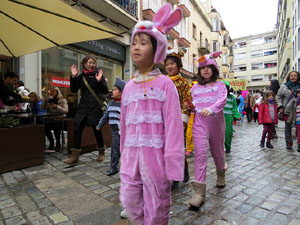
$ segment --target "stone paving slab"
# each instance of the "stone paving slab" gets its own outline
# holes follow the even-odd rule
[[[227,183],[226,187],[222,189],[215,187],[216,175],[213,159],[209,156],[207,171],[207,194],[205,202],[198,211],[190,211],[188,204],[188,200],[193,194],[190,183],[185,184],[180,183],[179,187],[172,192],[172,204],[169,225],[192,225],[199,224],[220,225],[224,224],[241,225],[250,225],[254,224],[271,225],[300,224],[300,153],[296,152],[296,148],[292,150],[285,150],[283,129],[284,125],[280,122],[277,129],[279,139],[271,141],[275,149],[260,148],[259,143],[263,127],[253,123],[245,123],[240,126],[234,126],[235,131],[232,146],[232,152],[226,155],[226,160],[229,167],[226,173]],[[121,209],[119,198],[120,179],[118,174],[108,178],[105,174],[109,167],[110,153],[108,148],[105,161],[101,163],[96,162],[97,152],[88,153],[81,156],[79,165],[74,167],[67,167],[63,162],[67,157],[66,152],[46,155],[46,162],[42,165],[11,172],[0,175],[0,225],[49,225],[90,225],[106,224],[121,225],[131,225],[130,221],[119,217]],[[188,158],[191,180],[194,174],[194,158]]]

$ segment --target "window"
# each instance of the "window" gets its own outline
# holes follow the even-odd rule
[[[298,0],[298,22],[300,19],[300,0]]]
[[[298,28],[298,38],[297,36],[298,40],[298,52],[300,49],[300,28]]]
[[[217,30],[217,19],[216,18],[212,18],[212,20],[213,30],[211,31],[216,32]]]
[[[277,49],[275,48],[271,49],[264,50],[264,56],[267,56],[277,54]]]
[[[251,39],[251,43],[250,41],[251,45],[260,45],[264,43],[264,39],[262,38],[254,38],[256,39]]]
[[[253,75],[252,74],[251,79],[252,82],[263,81],[264,79],[264,75]]]
[[[200,32],[200,36],[199,40],[200,42],[200,46],[203,47],[203,45],[202,41],[203,37],[202,32]]]
[[[259,57],[263,56],[263,50],[262,49],[260,50],[251,51],[251,56],[252,58]]]
[[[230,70],[228,71],[233,72],[233,63],[230,63]]]
[[[300,58],[298,58],[298,71],[300,71]],[[297,67],[296,66],[296,68],[297,68]]]
[[[264,64],[264,68],[273,68],[277,66],[277,62],[265,62]]]
[[[197,39],[196,34],[197,34],[196,30],[196,26],[197,25],[193,24],[193,37],[196,41]]]
[[[228,78],[227,74],[224,73],[223,76],[223,78]]]
[[[237,60],[245,59],[246,57],[246,52],[242,53],[238,53],[234,54],[234,59]]]
[[[219,51],[217,49],[217,41],[213,41],[213,52]]]
[[[228,65],[228,55],[227,54],[223,54],[223,64]]]
[[[223,45],[227,46],[228,44],[228,39],[227,35],[224,35],[223,38]]]
[[[253,70],[262,69],[264,68],[264,64],[262,63],[252,63],[251,66],[252,71]]]
[[[264,43],[271,43],[275,41],[276,41],[276,36],[272,36],[268,37],[265,37],[264,39]]]
[[[233,53],[233,48],[234,47],[230,46],[229,51],[229,55],[231,55],[232,57]]]
[[[234,48],[242,48],[247,46],[247,45],[246,41],[242,41],[238,42],[234,44]]]
[[[240,64],[242,65],[237,65],[234,67],[234,71],[236,72],[240,72],[247,71],[247,67],[246,64]]]

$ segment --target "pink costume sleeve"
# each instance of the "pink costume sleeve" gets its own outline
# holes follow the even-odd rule
[[[120,153],[122,156],[122,150],[123,152],[125,137],[126,133],[125,130],[126,132],[125,117],[125,107],[123,103],[122,105],[122,102],[124,98],[122,98],[121,100],[121,104],[120,121]],[[122,94],[124,97],[124,93],[126,92],[126,85],[125,87]]]
[[[165,154],[164,152],[166,174],[168,180],[172,180],[179,181],[183,180],[184,174],[183,176],[184,170],[184,142],[183,125],[181,115],[181,110],[179,102],[179,97],[176,88],[172,81],[168,87],[166,97],[163,108],[163,116],[165,131]]]
[[[223,111],[225,105],[227,100],[227,89],[225,85],[225,83],[221,82],[220,81],[220,85],[218,89],[218,92],[217,101],[211,106],[207,108],[211,109],[213,112],[213,114],[217,114],[222,111]]]

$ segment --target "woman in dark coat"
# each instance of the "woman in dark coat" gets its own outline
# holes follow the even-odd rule
[[[77,67],[73,64],[70,68],[71,72],[70,87],[71,92],[76,93],[81,89],[81,96],[80,101],[74,120],[75,125],[74,134],[73,148],[71,150],[72,156],[67,160],[63,162],[70,165],[77,165],[81,151],[81,139],[83,130],[85,126],[91,126],[93,129],[94,135],[97,141],[99,155],[97,161],[100,162],[104,160],[104,153],[105,149],[104,144],[102,133],[96,129],[98,123],[103,114],[103,112],[99,103],[91,92],[85,84],[83,78],[85,78],[91,88],[102,102],[103,98],[102,96],[107,94],[108,90],[107,83],[103,75],[102,69],[96,69],[96,59],[91,56],[87,56],[81,61],[84,68],[82,73],[78,75],[79,71]]]

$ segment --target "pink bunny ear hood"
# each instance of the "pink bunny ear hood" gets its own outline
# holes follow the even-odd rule
[[[216,52],[213,52],[213,53],[202,56],[196,59],[198,62],[198,68],[205,67],[203,66],[213,65],[219,72],[219,68],[215,59],[216,58],[223,53],[220,51]]]
[[[149,35],[153,37],[157,42],[157,47],[156,52],[154,58],[154,64],[163,63],[166,56],[167,45],[167,41],[166,34],[170,29],[178,24],[182,17],[181,9],[177,9],[171,14],[172,7],[171,4],[167,3],[158,10],[153,19],[153,22],[147,20],[138,22],[135,26],[134,30],[131,37],[131,45],[136,34],[140,33],[144,33]]]

